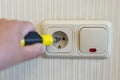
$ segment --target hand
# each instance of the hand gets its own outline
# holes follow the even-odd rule
[[[34,31],[35,29],[35,28],[32,23],[25,21],[12,20],[0,19],[0,70],[1,70],[14,65],[21,62],[35,58],[39,56],[40,54],[44,52],[44,46],[41,44],[36,44],[28,46],[22,47],[20,46],[20,42],[25,36],[26,35],[31,31]]]

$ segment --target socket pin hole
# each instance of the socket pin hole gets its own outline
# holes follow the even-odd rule
[[[65,40],[64,36],[62,39],[63,40]]]
[[[59,44],[58,49],[61,49],[61,46]]]
[[[61,31],[57,31],[53,33],[52,36],[58,38],[59,41],[54,42],[53,45],[55,47],[58,49],[60,49],[65,48],[68,44],[68,40],[69,42],[67,34],[65,32]]]

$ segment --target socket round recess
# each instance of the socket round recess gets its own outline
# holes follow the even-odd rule
[[[52,37],[53,35],[53,37],[58,39],[58,41],[56,42],[54,42],[53,46],[59,49],[61,49],[67,46],[68,42],[68,38],[66,34],[64,32],[60,31],[55,31],[57,32],[53,33]]]
[[[50,34],[54,36],[55,37],[59,38],[61,39],[57,42],[56,42],[51,46],[46,47],[46,51],[47,51],[49,55],[50,52],[50,56],[52,53],[54,56],[54,52],[55,54],[59,54],[64,53],[62,54],[70,53],[71,52],[73,48],[72,49],[73,45],[73,29],[70,27],[66,27],[52,26],[47,26],[46,31],[47,34]]]

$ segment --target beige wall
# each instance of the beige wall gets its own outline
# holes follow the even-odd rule
[[[23,20],[27,20],[32,22],[36,25],[38,25],[41,20],[108,20],[112,22],[113,23],[114,33],[113,51],[110,59],[104,60],[93,60],[87,59],[83,60],[79,59],[50,59],[38,58],[34,60],[23,63],[5,71],[1,72],[0,76],[0,80],[120,80],[120,0],[0,0],[0,18],[18,19]]]

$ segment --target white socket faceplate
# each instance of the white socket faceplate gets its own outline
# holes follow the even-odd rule
[[[54,53],[54,54],[59,54],[59,53],[62,54],[63,53],[69,54],[72,51],[73,48],[72,46],[73,43],[72,43],[73,40],[72,39],[73,39],[73,36],[72,35],[73,35],[73,32],[72,29],[70,27],[67,27],[66,28],[62,26],[61,27],[53,26],[53,27],[49,27],[49,28],[48,27],[46,31],[48,33],[52,35],[56,32],[58,31],[58,32],[61,31],[61,32],[64,32],[66,35],[68,39],[68,42],[67,43],[64,43],[63,41],[59,41],[57,45],[63,46],[62,45],[66,45],[64,48],[60,48],[60,49],[59,48],[55,47],[55,45],[54,44],[53,45],[46,48],[47,51],[52,54]],[[59,36],[59,35],[58,35]],[[64,35],[63,35],[64,36]],[[57,36],[56,36],[57,37]],[[63,43],[62,42],[63,42]]]
[[[40,28],[43,35],[44,34],[49,34],[53,35],[55,32],[60,31],[65,33],[68,39],[68,42],[66,47],[59,49],[54,46],[54,45],[47,47],[46,46],[46,50],[44,54],[44,57],[61,58],[79,58],[83,59],[86,58],[101,59],[110,57],[112,46],[112,40],[113,32],[111,23],[108,21],[43,21],[40,26],[42,29]],[[60,43],[56,44],[58,45],[64,45],[64,42]]]

